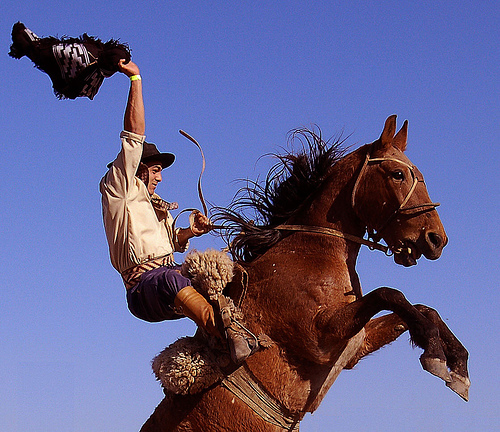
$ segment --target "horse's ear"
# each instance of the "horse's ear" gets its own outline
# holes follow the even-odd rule
[[[393,140],[393,145],[399,149],[403,152],[406,150],[407,142],[408,120],[405,120],[403,124],[403,125],[399,131],[395,136]]]
[[[393,115],[388,117],[385,123],[385,125],[381,135],[378,141],[376,141],[377,145],[382,149],[388,148],[392,145],[394,137],[396,130],[396,121],[397,115]]]

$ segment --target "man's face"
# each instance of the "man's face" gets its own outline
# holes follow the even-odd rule
[[[158,183],[162,181],[162,165],[158,163],[152,162],[148,164],[147,164],[149,172],[149,177],[148,184],[147,188],[150,195],[153,195],[158,184]]]

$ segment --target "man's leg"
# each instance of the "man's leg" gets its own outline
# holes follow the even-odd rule
[[[127,292],[127,298],[129,309],[133,315],[145,321],[154,322],[177,319],[186,316],[193,320],[198,325],[214,336],[222,338],[215,325],[215,318],[213,308],[204,297],[191,286],[191,281],[179,273],[179,268],[161,267],[147,272],[142,275],[138,285]],[[231,357],[235,363],[241,363],[258,348],[258,342],[248,337],[245,332],[232,323],[225,332]],[[182,311],[182,315],[177,311]]]
[[[178,267],[160,267],[142,274],[138,284],[127,292],[127,300],[129,309],[134,316],[149,322],[156,322],[181,318],[183,314],[191,319],[211,334],[218,335],[215,325],[213,308],[191,285],[191,281],[180,274]],[[176,310],[182,310],[181,314]]]

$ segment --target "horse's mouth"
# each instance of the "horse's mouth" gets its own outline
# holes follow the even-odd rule
[[[417,264],[418,259],[422,256],[422,253],[413,242],[406,241],[399,247],[392,249],[394,254],[394,261],[398,264],[408,267],[412,266]]]

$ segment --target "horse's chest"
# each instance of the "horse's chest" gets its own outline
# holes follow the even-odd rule
[[[259,262],[250,273],[250,283],[260,285],[261,289],[256,291],[264,293],[267,298],[275,296],[282,302],[302,302],[313,307],[324,305],[339,305],[349,303],[356,300],[355,290],[351,282],[352,278],[346,263],[337,261],[326,256],[298,254],[293,253],[276,255],[271,259]]]

